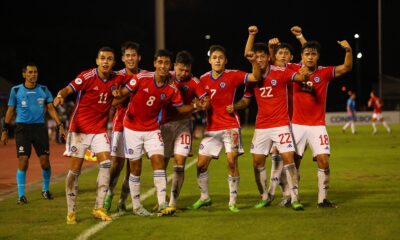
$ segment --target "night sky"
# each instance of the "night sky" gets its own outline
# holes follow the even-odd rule
[[[295,25],[301,26],[305,37],[309,40],[318,40],[322,46],[320,65],[338,65],[343,63],[345,53],[336,42],[345,39],[351,44],[355,53],[355,32],[360,34],[359,46],[363,56],[359,63],[361,89],[357,89],[357,64],[355,58],[352,72],[333,82],[329,87],[327,111],[344,111],[347,95],[340,90],[343,85],[360,93],[358,99],[360,108],[365,105],[368,93],[378,82],[378,1],[369,1],[354,3],[348,0],[328,1],[256,1],[166,0],[165,20],[166,24],[166,48],[176,53],[181,50],[189,50],[195,57],[193,73],[198,76],[210,70],[206,55],[209,44],[220,44],[226,47],[228,54],[228,68],[250,71],[250,65],[243,56],[244,45],[248,35],[247,29],[249,25],[257,25],[260,29],[255,41],[266,41],[270,38],[277,37],[282,41],[291,43],[295,48],[295,61],[299,61],[300,45],[290,32],[290,28]],[[153,71],[153,55],[155,51],[154,29],[154,1],[149,0],[125,2],[111,1],[109,5],[82,3],[77,4],[57,1],[57,5],[46,5],[37,1],[29,3],[22,2],[14,4],[4,1],[0,4],[1,47],[0,62],[0,76],[16,84],[22,82],[21,67],[25,62],[32,61],[39,66],[39,82],[47,85],[54,94],[69,83],[80,72],[94,67],[97,50],[103,46],[110,46],[115,49],[120,60],[120,46],[124,41],[132,40],[141,44],[142,59],[141,68]],[[399,47],[400,35],[395,22],[397,5],[395,0],[383,0],[383,73],[400,79],[400,69],[393,62],[400,52]],[[123,67],[122,62],[118,61],[115,70]],[[212,37],[208,40],[204,39],[207,34]],[[322,4],[331,6],[326,8]]]

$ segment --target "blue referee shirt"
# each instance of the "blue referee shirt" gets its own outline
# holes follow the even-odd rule
[[[350,98],[347,100],[347,106],[349,106],[349,108],[352,113],[354,113],[356,109],[355,108],[355,100],[354,100]]]
[[[45,123],[45,117],[46,105],[54,100],[53,99],[52,95],[46,86],[37,84],[35,88],[30,89],[25,87],[23,83],[19,85],[15,86],[11,89],[10,97],[8,102],[8,106],[15,108],[16,112],[16,123],[24,123],[28,124],[37,123]]]

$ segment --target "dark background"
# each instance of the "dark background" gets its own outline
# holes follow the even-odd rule
[[[228,52],[228,68],[250,71],[250,65],[243,56],[243,50],[248,34],[247,29],[249,25],[258,25],[259,31],[256,41],[266,41],[274,36],[295,46],[295,61],[299,61],[300,45],[291,33],[290,28],[295,25],[300,25],[307,40],[318,40],[322,46],[320,65],[339,65],[343,63],[345,53],[336,40],[348,40],[356,55],[354,33],[360,33],[359,46],[363,56],[359,61],[354,57],[353,71],[330,84],[328,95],[327,111],[344,111],[347,94],[341,90],[343,86],[358,93],[357,103],[359,110],[364,109],[370,90],[378,87],[378,1],[355,2],[339,0],[335,1],[265,1],[165,0],[165,23],[166,47],[175,53],[181,50],[189,50],[195,56],[194,74],[199,76],[210,69],[206,54],[209,44],[220,44],[225,46]],[[121,2],[113,1],[107,3],[99,2],[94,4],[81,2],[77,3],[59,1],[50,5],[38,2],[0,2],[1,49],[0,60],[0,76],[15,84],[22,83],[21,68],[25,62],[34,61],[39,67],[39,82],[47,85],[53,94],[66,85],[82,71],[94,67],[96,55],[99,48],[106,45],[114,48],[120,60],[120,45],[128,39],[141,43],[142,61],[140,65],[143,69],[153,70],[152,60],[155,50],[155,39],[154,0]],[[383,50],[383,73],[400,79],[400,70],[395,61],[399,51],[400,34],[397,29],[399,9],[395,0],[382,0]],[[358,88],[357,79],[357,70],[362,84]],[[116,70],[123,67],[122,62],[118,61]],[[204,39],[207,34],[212,37],[208,40]]]

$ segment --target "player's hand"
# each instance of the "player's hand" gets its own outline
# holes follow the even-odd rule
[[[117,98],[121,97],[122,93],[121,95],[121,90],[122,86],[120,85],[117,87],[113,90],[112,89],[112,93],[113,97]]]
[[[233,104],[226,106],[226,111],[230,114],[234,113],[234,108]]]
[[[300,76],[301,74],[304,78],[304,81],[308,81],[312,73],[304,64],[299,70]]]
[[[293,26],[290,30],[291,30],[292,34],[296,36],[297,37],[301,35],[302,35],[302,31],[301,27],[297,26]]]
[[[256,26],[252,25],[254,26],[249,26],[248,31],[249,31],[249,35],[256,35],[258,33],[258,29],[257,26]]]
[[[7,145],[8,141],[8,132],[6,131],[2,131],[1,136],[0,142],[4,145]]]
[[[64,99],[61,95],[57,95],[55,99],[54,97],[53,103],[54,107],[56,107],[60,104],[63,104],[64,103]]]
[[[348,40],[344,40],[340,41],[337,41],[337,42],[342,48],[346,50],[346,52],[351,52],[352,50],[351,46],[350,45],[347,41]]]
[[[273,39],[269,39],[268,43],[268,47],[270,48],[274,48],[278,46],[279,46],[280,42],[281,41],[277,38],[271,38]]]

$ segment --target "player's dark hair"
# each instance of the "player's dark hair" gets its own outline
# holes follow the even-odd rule
[[[281,43],[275,47],[275,53],[280,49],[287,49],[293,56],[293,49],[294,49],[292,45],[288,43],[284,42],[282,43]]]
[[[135,50],[140,56],[139,50],[140,48],[140,44],[132,41],[128,41],[124,43],[123,43],[121,47],[121,52],[123,56],[125,52],[127,49],[131,49]]]
[[[30,67],[36,67],[37,69],[37,65],[35,63],[31,62],[27,62],[22,68],[22,72],[25,73],[27,70],[28,65]]]
[[[100,53],[101,52],[112,52],[115,57],[115,52],[113,48],[106,46],[102,46],[104,47],[101,47],[98,51],[97,57]]]
[[[172,63],[173,57],[173,53],[170,51],[166,49],[161,49],[157,50],[154,56],[154,60],[155,60],[159,57],[166,57],[170,58],[170,59]]]
[[[212,52],[218,51],[222,52],[225,57],[226,57],[226,51],[224,47],[220,45],[212,45],[211,47],[210,45],[209,52],[210,56],[214,53]]]
[[[185,50],[183,51],[178,52],[176,56],[175,63],[179,63],[187,66],[188,65],[192,65],[194,60],[190,52],[189,52]]]
[[[258,42],[253,45],[252,51],[256,53],[257,52],[262,52],[266,54],[267,55],[269,55],[269,51],[268,46],[267,44],[262,42]]]
[[[305,49],[314,49],[319,53],[320,53],[321,47],[320,43],[316,41],[309,41],[305,43],[302,47],[302,48],[301,52],[303,53]]]

